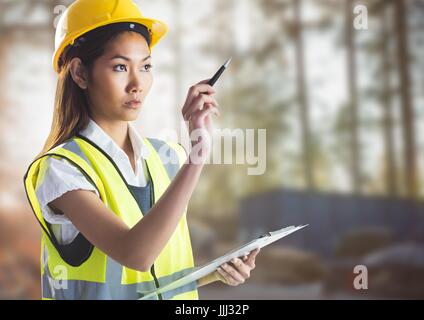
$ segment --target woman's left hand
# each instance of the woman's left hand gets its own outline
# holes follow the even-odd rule
[[[242,258],[235,258],[230,261],[232,262],[222,264],[216,271],[218,276],[221,281],[231,286],[237,286],[245,282],[250,276],[251,270],[255,269],[255,259],[257,254],[258,254],[260,250],[259,248],[249,253],[249,255]]]

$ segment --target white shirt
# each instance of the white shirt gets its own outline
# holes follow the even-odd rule
[[[55,214],[48,205],[53,200],[70,191],[79,189],[92,191],[99,195],[96,189],[78,169],[64,158],[56,159],[50,157],[47,161],[47,167],[43,181],[37,181],[36,190],[36,194],[39,201],[44,219],[52,225],[52,230],[57,239],[60,244],[67,244],[73,241],[79,232],[69,219],[64,215]],[[110,137],[97,123],[90,119],[88,126],[79,133],[95,143],[109,155],[122,173],[128,184],[140,187],[146,186],[147,182],[147,177],[145,165],[143,160],[148,153],[147,148],[135,129],[129,124],[129,135],[134,152],[135,162],[135,173],[127,155]]]

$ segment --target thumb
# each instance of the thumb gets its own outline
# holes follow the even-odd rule
[[[248,258],[246,262],[246,263],[251,264],[255,265],[254,264],[254,262],[257,255],[260,251],[260,248],[258,248],[253,251],[249,253]]]

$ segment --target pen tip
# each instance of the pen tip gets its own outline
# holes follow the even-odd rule
[[[224,67],[227,68],[230,63],[232,59],[232,57],[231,57],[225,62]]]

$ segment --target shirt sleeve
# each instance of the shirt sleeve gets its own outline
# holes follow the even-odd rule
[[[37,181],[36,189],[36,193],[42,212],[44,219],[51,224],[68,225],[73,224],[66,216],[54,213],[48,204],[52,201],[61,196],[67,192],[79,189],[93,191],[99,196],[97,189],[84,175],[79,169],[63,158],[57,159],[50,156],[47,160],[46,170],[42,180]]]

